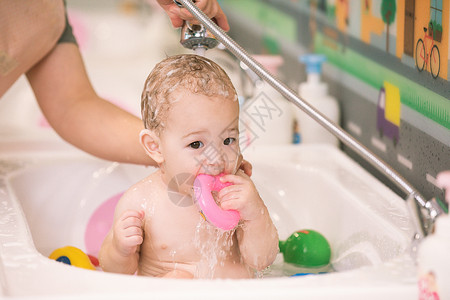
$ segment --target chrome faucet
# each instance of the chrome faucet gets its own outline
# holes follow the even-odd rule
[[[185,21],[183,26],[181,30],[181,37],[180,42],[184,47],[189,49],[196,50],[200,48],[205,50],[211,49],[217,46],[219,42],[215,39],[213,35],[201,24],[190,24],[189,22]]]
[[[181,30],[181,35],[180,42],[185,48],[194,50],[197,54],[203,55],[206,50],[216,47],[219,43],[211,33],[211,32],[206,29],[203,24],[192,24],[185,20]],[[179,1],[173,0],[180,7],[184,7]]]

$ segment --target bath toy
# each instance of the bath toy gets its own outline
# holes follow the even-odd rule
[[[200,209],[200,212],[204,219],[217,227],[227,231],[236,227],[240,219],[239,211],[233,210],[223,210],[217,205],[212,195],[211,191],[219,191],[223,188],[232,184],[229,183],[221,183],[220,178],[225,174],[220,174],[215,176],[204,174],[199,174],[194,181],[194,195],[197,203]]]
[[[86,227],[84,240],[87,253],[93,256],[97,256],[103,241],[113,224],[113,220],[115,208],[119,200],[122,197],[123,193],[122,191],[103,202],[94,212],[91,216]]]
[[[297,277],[311,275],[315,275],[328,274],[328,272],[319,272],[317,273],[297,273],[290,276],[291,277]]]
[[[90,261],[94,267],[99,267],[100,264],[98,258],[92,255],[87,254],[88,257]]]
[[[330,263],[331,251],[329,243],[322,235],[316,231],[307,229],[308,230],[302,230],[295,232],[285,241],[280,241],[279,244],[280,250],[283,254],[284,261],[302,267],[315,268],[325,266]]]
[[[96,270],[96,269],[92,263],[90,258],[81,250],[75,247],[71,246],[64,246],[66,247],[59,248],[55,250],[50,254],[49,258],[66,264],[71,265],[85,269]]]

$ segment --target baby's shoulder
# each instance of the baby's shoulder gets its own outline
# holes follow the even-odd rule
[[[123,197],[130,198],[149,198],[148,195],[154,195],[154,196],[158,195],[161,189],[160,176],[154,173],[134,184],[124,193]]]
[[[129,209],[138,209],[144,205],[148,205],[150,202],[157,201],[160,197],[161,193],[160,189],[160,185],[156,182],[158,178],[152,175],[149,176],[134,184],[129,188],[125,191],[120,200],[117,207],[124,210]]]

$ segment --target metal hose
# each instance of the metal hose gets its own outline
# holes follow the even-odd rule
[[[213,22],[199,9],[195,5],[191,0],[176,0],[181,4],[199,21],[232,53],[241,61],[288,100],[304,111],[317,122],[340,140],[344,144],[352,149],[373,166],[384,174],[403,191],[407,195],[407,199],[411,199],[415,200],[414,214],[418,233],[415,238],[420,238],[429,233],[436,217],[441,213],[440,208],[436,206],[430,201],[425,200],[421,194],[398,173],[389,166],[382,160],[355,139],[339,126],[334,123],[299,96],[291,89],[271,74],[259,63],[254,59],[239,45],[232,39],[219,27]]]

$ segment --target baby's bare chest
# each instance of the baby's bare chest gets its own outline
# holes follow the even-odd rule
[[[200,214],[195,206],[172,208],[166,209],[165,205],[154,210],[153,215],[147,216],[144,231],[144,242],[141,248],[141,255],[153,260],[189,263],[193,263],[208,259],[220,261],[225,261],[237,256],[237,243],[234,232],[225,232],[207,223]]]

